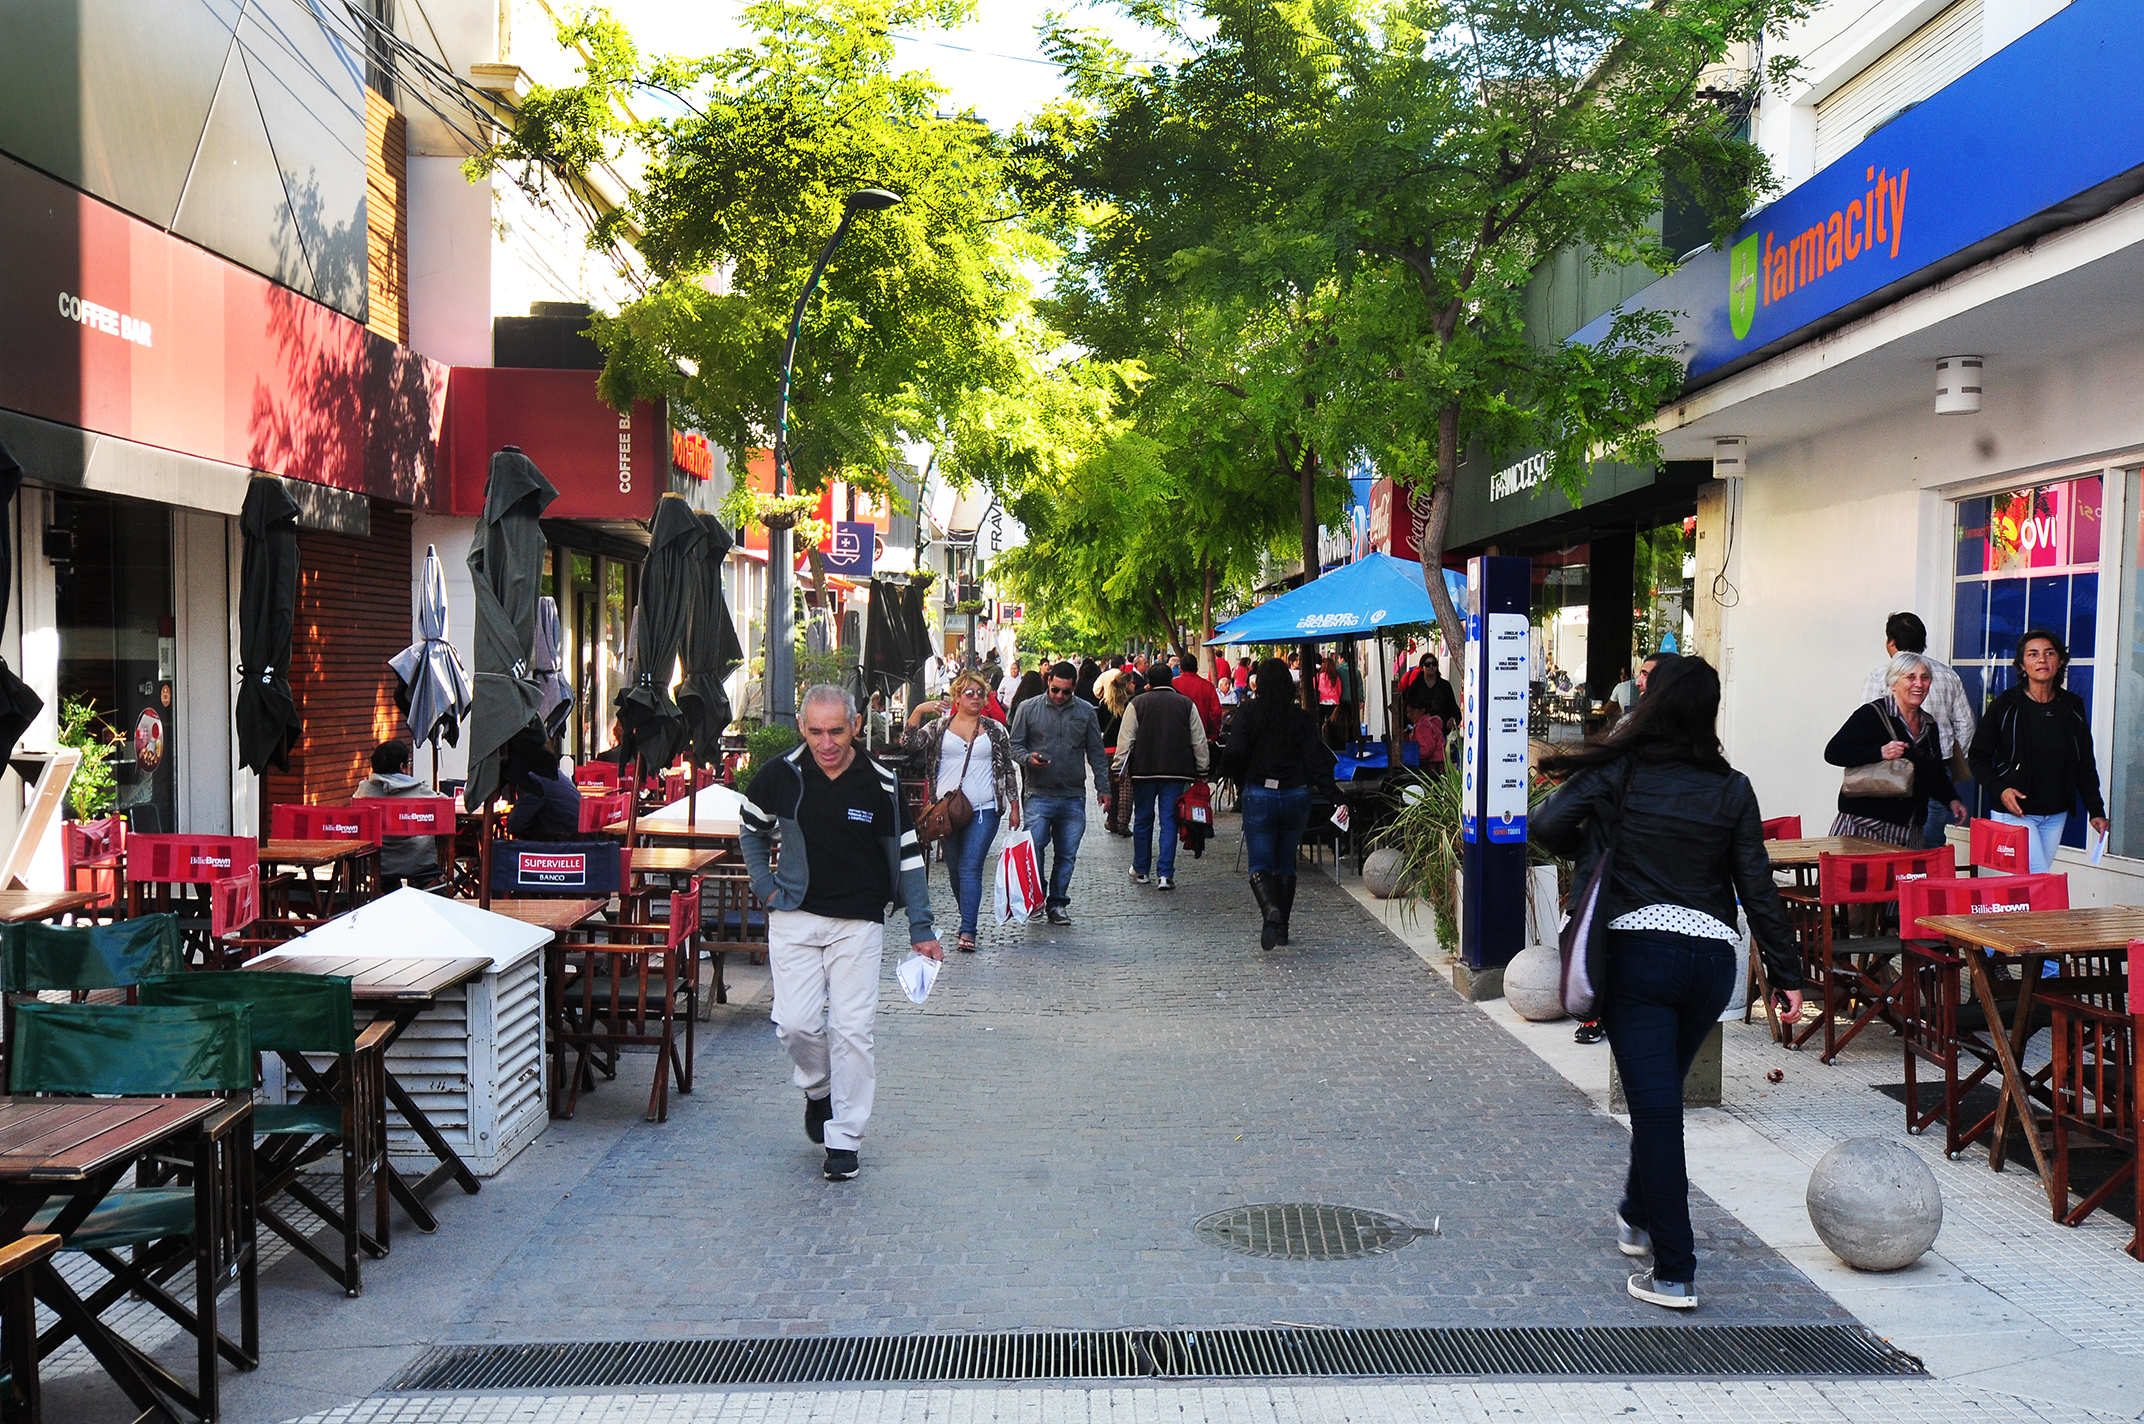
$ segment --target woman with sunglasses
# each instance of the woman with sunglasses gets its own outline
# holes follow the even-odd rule
[[[903,746],[910,754],[922,752],[933,802],[957,789],[964,792],[974,812],[969,825],[945,838],[943,853],[961,915],[956,949],[974,953],[987,858],[1001,819],[1013,830],[1020,826],[1019,788],[1010,735],[1004,723],[985,715],[992,693],[983,675],[969,670],[953,679],[947,702],[925,702],[910,715]],[[926,715],[935,719],[923,726]]]

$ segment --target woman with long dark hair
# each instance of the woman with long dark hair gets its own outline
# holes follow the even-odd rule
[[[2063,686],[2070,655],[2060,636],[2050,630],[2034,629],[2021,638],[2012,664],[2018,680],[1992,701],[1971,744],[1969,759],[1976,780],[1996,799],[1990,814],[1995,821],[2027,827],[2030,870],[2035,873],[2051,870],[2072,808],[2081,803],[2095,834],[2106,836],[2108,823],[2091,736],[2089,709],[2083,699]]]
[[[1790,1020],[1801,1012],[1801,965],[1765,852],[1757,800],[1749,781],[1725,761],[1716,730],[1721,685],[1713,668],[1699,657],[1655,668],[1643,700],[1611,732],[1541,763],[1543,772],[1567,779],[1530,826],[1533,843],[1573,863],[1573,885],[1584,887],[1609,844],[1614,852],[1595,913],[1606,934],[1605,975],[1599,988],[1604,1026],[1624,1084],[1632,1119],[1631,1160],[1616,1224],[1618,1247],[1627,1257],[1653,1256],[1652,1268],[1629,1278],[1630,1295],[1668,1308],[1693,1309],[1695,1266],[1682,1122],[1682,1083],[1742,972],[1735,921],[1738,898]]]
[[[1333,758],[1320,739],[1317,724],[1296,698],[1296,687],[1284,662],[1269,658],[1258,670],[1255,695],[1230,719],[1225,756],[1225,773],[1240,786],[1243,832],[1250,863],[1250,884],[1262,919],[1261,944],[1265,950],[1289,943],[1289,921],[1295,896],[1297,853],[1309,818],[1312,786],[1331,787]]]
[[[1012,718],[1017,716],[1018,711],[1023,702],[1044,692],[1045,679],[1040,668],[1027,670],[1017,684],[1010,703],[1006,708],[1008,727]]]

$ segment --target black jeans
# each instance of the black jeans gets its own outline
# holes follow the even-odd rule
[[[1626,1222],[1651,1234],[1656,1280],[1686,1283],[1694,1281],[1696,1261],[1690,1220],[1682,1115],[1682,1084],[1690,1065],[1731,996],[1739,959],[1734,944],[1660,931],[1608,931],[1607,987],[1602,1017],[1621,1077],[1632,1120],[1632,1150],[1621,1213]]]

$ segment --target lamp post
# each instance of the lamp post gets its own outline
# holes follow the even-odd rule
[[[768,720],[796,715],[796,699],[793,645],[793,548],[791,528],[769,529],[767,647],[765,662],[765,701]],[[792,489],[786,435],[794,362],[804,314],[824,271],[859,212],[880,212],[901,202],[898,196],[883,189],[867,188],[851,193],[845,201],[842,218],[828,241],[797,300],[782,357],[774,455],[776,496],[787,495]]]

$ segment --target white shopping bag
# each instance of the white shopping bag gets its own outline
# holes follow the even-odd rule
[[[940,969],[940,962],[913,952],[897,966],[897,977],[905,993],[912,1003],[920,1005],[926,1001]]]
[[[997,857],[994,877],[996,922],[1001,925],[1024,920],[1042,906],[1043,896],[1035,850],[1030,835],[1023,830],[1012,834]]]

